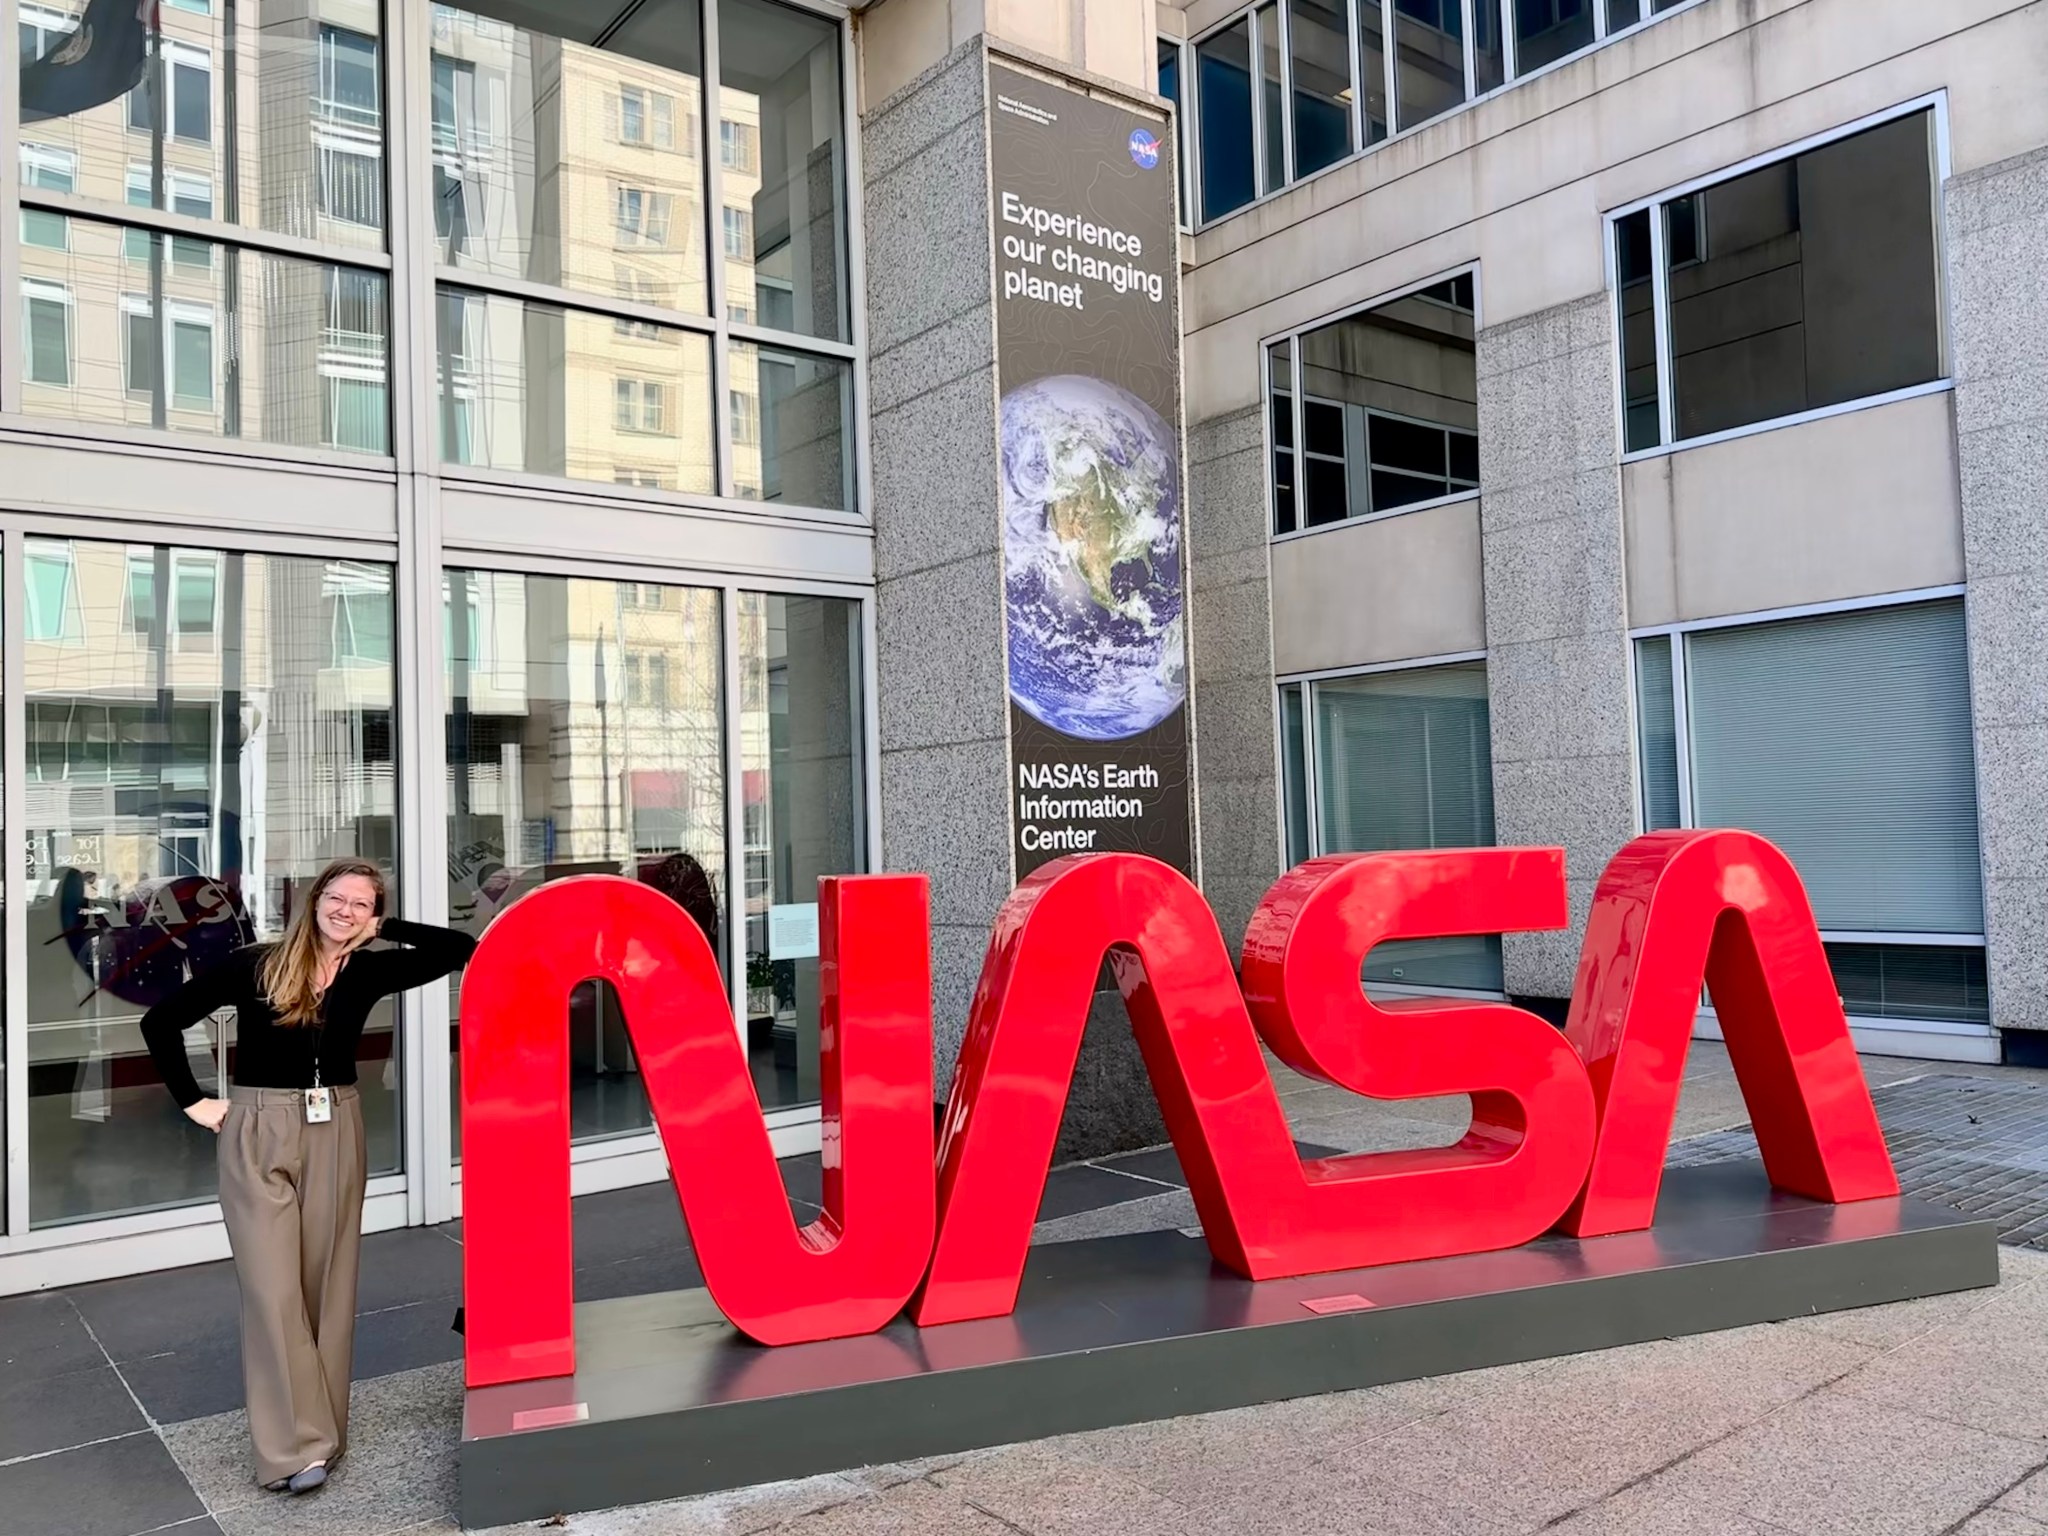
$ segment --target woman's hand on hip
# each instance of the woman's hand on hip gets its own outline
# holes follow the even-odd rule
[[[229,1100],[214,1098],[204,1098],[185,1108],[184,1113],[195,1123],[218,1134],[230,1107]]]

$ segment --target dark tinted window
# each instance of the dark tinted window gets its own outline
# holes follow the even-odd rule
[[[1771,165],[1665,205],[1671,345],[1677,436],[1689,438],[1884,393],[1937,379],[1942,371],[1936,255],[1931,114],[1921,113]]]
[[[1253,200],[1256,195],[1253,143],[1249,26],[1242,20],[1204,41],[1197,51],[1198,116],[1202,217],[1211,220]]]

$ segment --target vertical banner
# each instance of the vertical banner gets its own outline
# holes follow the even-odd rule
[[[1193,875],[1174,165],[1165,120],[992,64],[991,139],[1004,582],[1017,877],[1067,852],[1122,851],[1148,854]]]

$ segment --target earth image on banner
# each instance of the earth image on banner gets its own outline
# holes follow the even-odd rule
[[[1134,736],[1164,721],[1186,698],[1177,445],[1172,429],[1150,406],[1122,388],[1092,377],[1056,374],[1021,386],[1002,397],[1000,418],[1006,598],[1010,695],[1021,708],[1048,727],[1079,739],[1109,742]]]

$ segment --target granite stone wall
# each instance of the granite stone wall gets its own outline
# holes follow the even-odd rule
[[[2038,151],[1957,177],[1947,183],[1946,202],[1956,424],[1968,591],[1967,602],[1992,1019],[2001,1030],[2048,1030],[2048,301],[2048,151]],[[2048,1059],[2048,1039],[2009,1041],[2008,1053]]]
[[[999,576],[993,310],[988,235],[984,59],[978,37],[869,114],[863,125],[873,497],[875,515],[882,842],[886,867],[930,875],[937,1087],[943,1095],[957,1054],[992,915],[1009,888],[1008,754]]]
[[[1013,885],[1007,686],[1001,580],[997,389],[990,241],[984,40],[976,37],[872,111],[863,122],[881,754],[881,825],[885,868],[928,873],[931,892],[936,1091],[943,1098],[950,1084],[993,919]],[[1165,1133],[1120,997],[1098,994],[1085,1037],[1057,1155],[1066,1159],[1158,1143]]]
[[[1569,997],[1593,889],[1608,860],[1634,835],[1636,821],[1620,483],[1615,435],[1615,345],[1609,300],[1603,293],[1480,331],[1477,346],[1482,498],[1481,513],[1496,833],[1499,844],[1561,844],[1565,849],[1573,927],[1556,933],[1507,935],[1504,940],[1505,987],[1512,996],[1558,1000]]]
[[[1262,412],[1255,406],[1189,427],[1188,471],[1192,657],[1200,859],[1203,886],[1234,959],[1253,909],[1282,869],[1276,758],[1277,721],[1272,659],[1267,506],[1264,488]]]

